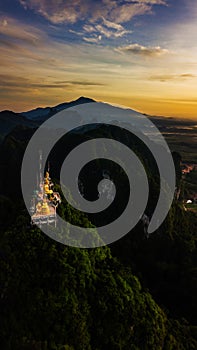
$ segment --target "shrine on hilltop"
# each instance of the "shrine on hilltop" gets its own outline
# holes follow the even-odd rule
[[[42,152],[40,152],[39,167],[39,179],[37,182],[37,188],[34,192],[32,197],[30,209],[31,217],[31,223],[40,226],[44,224],[56,224],[56,210],[58,206],[61,202],[61,198],[59,193],[54,191],[53,190],[54,185],[51,180],[49,172],[49,166],[43,179],[42,164]]]

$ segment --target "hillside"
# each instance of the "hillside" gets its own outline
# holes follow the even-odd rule
[[[91,139],[105,137],[122,142],[136,153],[145,167],[150,189],[149,198],[144,217],[138,223],[127,235],[109,246],[93,249],[82,249],[65,246],[49,238],[38,228],[30,225],[30,217],[24,205],[21,193],[21,165],[26,146],[36,129],[34,123],[29,125],[25,124],[16,126],[5,136],[0,148],[0,170],[1,176],[0,191],[1,224],[0,245],[0,310],[1,324],[0,345],[3,350],[106,350],[195,350],[197,346],[196,296],[197,292],[196,265],[197,248],[196,225],[196,214],[185,211],[180,201],[175,198],[171,209],[165,221],[157,231],[148,236],[146,218],[150,220],[158,200],[159,188],[159,173],[154,157],[143,142],[116,125],[110,128],[103,124],[94,125],[90,128],[80,128],[60,139],[50,154],[50,173],[56,189],[61,195],[62,202],[58,209],[59,216],[73,224],[87,228],[94,226],[105,225],[115,219],[123,211],[128,200],[128,180],[121,168],[112,162],[108,162],[103,159],[91,162],[83,168],[80,174],[80,188],[85,198],[91,201],[98,197],[97,185],[104,175],[112,178],[117,188],[115,200],[105,211],[98,214],[85,214],[73,208],[65,199],[59,184],[59,171],[66,155],[80,143]],[[177,176],[177,185],[179,188],[181,178],[180,155],[173,153]],[[17,118],[23,118],[26,124],[26,118],[18,115]]]
[[[14,128],[18,126],[23,127],[34,128],[39,125],[38,124],[38,123],[29,120],[20,114],[19,113],[15,113],[11,111],[4,111],[0,112],[0,143],[2,142],[6,135],[8,135]]]

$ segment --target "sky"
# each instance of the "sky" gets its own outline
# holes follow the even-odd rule
[[[0,11],[0,43],[1,47],[0,62],[0,110],[8,109],[18,112],[29,110],[37,107],[52,106],[84,96],[100,101],[104,101],[123,105],[147,114],[191,118],[197,118],[197,0],[126,0],[122,1],[108,0],[71,0],[1,0]]]

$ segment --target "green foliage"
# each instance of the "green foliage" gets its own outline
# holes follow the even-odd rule
[[[1,238],[1,245],[5,255],[1,259],[1,309],[3,322],[1,340],[3,349],[16,349],[21,346],[21,349],[43,349],[45,342],[47,349],[72,348],[77,350],[92,349],[127,349],[128,345],[141,347],[141,344],[149,344],[154,349],[161,349],[165,335],[165,316],[161,310],[155,303],[149,294],[143,291],[138,280],[128,271],[112,258],[109,248],[100,248],[92,250],[69,248],[58,244],[48,238],[37,229],[26,229],[26,218],[20,217],[13,229],[6,232]]]
[[[1,149],[1,168],[6,170],[1,185],[1,190],[8,198],[0,197],[3,219],[6,224],[1,226],[0,245],[0,317],[1,321],[0,348],[4,350],[144,350],[190,350],[197,348],[196,312],[197,278],[196,260],[197,254],[196,233],[196,215],[184,211],[180,203],[174,203],[164,224],[158,231],[147,239],[142,221],[137,225],[133,231],[110,247],[91,249],[78,249],[64,246],[53,241],[44,235],[39,229],[29,226],[30,219],[22,206],[17,207],[9,198],[20,201],[20,166],[27,139],[21,130],[19,137],[14,134],[4,140]],[[159,186],[159,178],[155,162],[143,144],[126,134],[120,135],[115,127],[111,134],[111,138],[123,139],[127,145],[132,147],[140,157],[147,171],[150,187],[150,198],[146,212],[151,216],[158,198]],[[84,227],[94,227],[90,218],[76,210],[64,200],[58,210],[59,214],[71,223]],[[117,212],[117,208],[121,208],[127,191],[124,180],[122,180],[119,201],[108,213],[108,218],[112,219]],[[100,179],[96,172],[95,179],[90,172],[89,178],[85,172],[84,178],[90,179],[90,196],[95,186],[94,180]],[[71,135],[67,146],[71,148],[81,140],[81,136]],[[110,169],[118,182],[121,172],[110,165]],[[62,162],[51,154],[53,166]],[[58,145],[63,159],[64,141]],[[105,135],[103,130],[97,129],[97,137]],[[178,169],[179,157],[175,153],[176,168]],[[55,189],[61,193],[59,186],[55,184]],[[13,168],[16,173],[13,181]],[[179,175],[177,185],[181,181]],[[96,166],[101,166],[98,161]],[[189,320],[189,324],[183,317]],[[98,221],[102,224],[100,217]]]
[[[4,233],[1,237],[1,249],[4,253],[1,257],[1,297],[0,301],[2,325],[1,340],[1,348],[6,350],[15,349],[45,349],[90,350],[143,349],[147,350],[172,349],[184,349],[180,345],[185,337],[178,322],[175,329],[172,321],[167,321],[167,317],[148,292],[143,289],[138,279],[133,275],[131,270],[122,266],[112,255],[108,247],[93,249],[80,249],[63,246],[46,237],[38,228],[27,228],[28,218],[21,215],[16,222],[15,226]],[[195,341],[187,324],[184,329],[189,338],[188,343],[192,347]]]

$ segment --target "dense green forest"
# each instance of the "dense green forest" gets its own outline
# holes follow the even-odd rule
[[[64,246],[50,239],[36,227],[30,225],[30,218],[24,206],[20,188],[20,171],[23,154],[28,141],[34,131],[25,126],[14,129],[1,143],[0,154],[1,179],[0,188],[1,228],[0,243],[0,309],[1,317],[0,348],[4,350],[48,350],[125,350],[176,350],[197,349],[196,299],[197,291],[197,256],[196,213],[185,212],[181,203],[175,200],[166,220],[160,228],[152,235],[147,235],[146,226],[142,221],[123,238],[107,247],[92,249],[81,249]],[[148,175],[150,190],[150,196],[146,211],[148,217],[152,216],[159,192],[159,174],[153,158],[142,142],[124,132],[118,131],[116,127],[109,130],[102,127],[84,134],[70,134],[67,139],[62,139],[50,155],[51,169],[52,176],[55,180],[57,189],[61,192],[58,182],[58,170],[66,154],[79,143],[92,137],[106,136],[120,140],[133,149],[141,159]],[[114,206],[110,206],[105,216],[86,216],[75,210],[63,199],[59,211],[62,217],[84,227],[106,223],[124,209],[128,186],[127,179],[119,168],[112,163],[108,164],[96,161],[81,172],[81,181],[84,185],[86,199],[95,199],[95,185],[102,177],[102,170],[108,167],[109,174],[113,174],[115,184],[120,186]],[[177,172],[177,187],[181,177],[179,154],[173,154]]]

